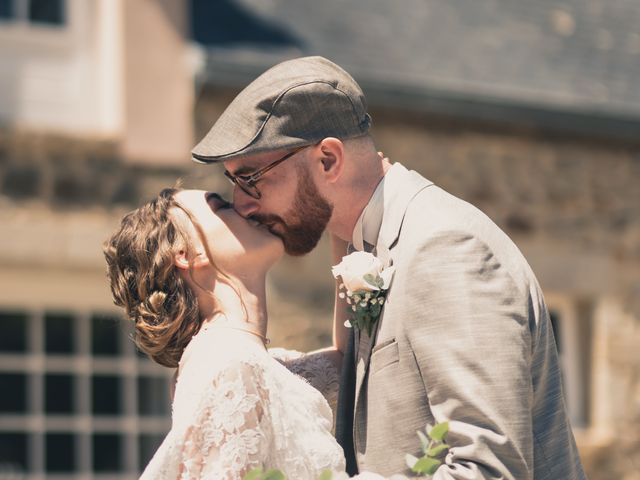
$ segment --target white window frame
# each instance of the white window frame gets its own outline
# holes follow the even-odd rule
[[[126,329],[119,328],[120,355],[111,357],[93,355],[91,351],[91,339],[90,324],[92,315],[109,315],[117,318],[121,316],[120,312],[78,310],[66,309],[64,313],[74,315],[76,353],[67,355],[49,354],[45,352],[45,309],[10,308],[0,307],[3,311],[27,314],[27,348],[25,353],[19,354],[0,352],[0,372],[26,374],[28,384],[26,414],[0,414],[0,432],[23,433],[28,434],[28,471],[18,477],[25,480],[66,479],[88,480],[96,478],[107,479],[130,479],[139,476],[140,465],[139,436],[146,434],[164,436],[170,428],[170,405],[165,416],[146,417],[138,414],[137,381],[140,376],[164,379],[168,388],[174,371],[161,367],[138,355]],[[46,415],[44,399],[45,376],[49,373],[72,374],[75,383],[74,390],[75,412],[71,414]],[[121,382],[120,401],[123,413],[111,416],[101,416],[92,414],[91,381],[94,374],[105,374],[119,377]],[[68,473],[46,473],[46,462],[45,442],[47,433],[70,433],[75,435],[75,449],[76,471]],[[113,433],[122,437],[121,453],[122,471],[109,473],[93,473],[92,435],[98,433]],[[59,308],[51,313],[62,312]]]
[[[585,355],[592,355],[591,345],[586,345],[581,340],[585,337],[581,329],[588,328],[590,333],[587,341],[593,343],[593,327],[586,322],[592,322],[592,318],[580,318],[581,313],[578,301],[570,296],[555,294],[545,295],[548,311],[557,314],[560,333],[556,341],[559,352],[559,360],[562,372],[565,401],[573,429],[578,430],[585,430],[590,428],[592,420],[591,390],[593,381],[593,368],[592,357],[589,362],[584,362]]]
[[[14,5],[15,17],[8,20],[0,18],[0,39],[2,43],[35,48],[41,52],[43,48],[50,51],[66,50],[72,46],[74,38],[78,36],[81,26],[76,19],[81,18],[87,13],[88,5],[83,5],[84,0],[80,3],[76,0],[64,0],[65,20],[62,25],[54,25],[30,21],[28,17],[28,0],[12,0]]]

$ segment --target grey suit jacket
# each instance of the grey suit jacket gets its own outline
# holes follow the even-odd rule
[[[422,455],[416,431],[436,422],[448,421],[451,428],[446,441],[451,447],[443,465],[438,470],[433,479],[461,479],[568,480],[585,478],[563,401],[562,384],[554,338],[542,293],[533,273],[517,247],[488,217],[471,205],[443,191],[415,172],[402,168],[402,190],[389,192],[377,247],[388,249],[396,269],[385,307],[372,338],[361,332],[355,348],[355,398],[349,407],[348,382],[343,382],[337,421],[337,436],[347,447],[351,433],[358,468],[383,474],[408,473],[404,454]]]

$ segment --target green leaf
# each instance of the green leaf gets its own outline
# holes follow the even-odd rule
[[[423,474],[432,475],[442,463],[440,460],[435,459],[425,456],[418,460],[416,464],[412,467],[412,471],[419,474]]]
[[[405,457],[405,461],[407,465],[410,469],[413,469],[414,465],[418,462],[419,459],[416,457],[410,454],[406,454]]]
[[[318,480],[331,480],[333,479],[333,475],[331,471],[329,470],[324,470],[318,478]]]
[[[445,451],[449,449],[449,445],[445,444],[440,444],[438,445],[433,447],[429,449],[425,452],[428,456],[432,457],[436,457],[441,454]]]
[[[377,303],[374,303],[370,308],[371,316],[376,317],[377,317],[380,315],[381,309],[381,305]]]
[[[377,286],[377,278],[375,277],[371,274],[367,274],[363,276],[363,279],[368,283],[373,286]]]
[[[262,478],[263,472],[261,468],[257,468],[250,470],[243,478],[243,480],[261,480]]]
[[[286,479],[285,475],[279,470],[273,469],[272,470],[268,470],[264,475],[262,479],[263,480],[286,480]]]
[[[423,452],[426,453],[427,450],[429,445],[429,440],[425,434],[420,431],[417,431],[417,435],[418,435],[420,439]]]
[[[380,289],[382,289],[384,285],[384,281],[381,276],[377,276],[375,286],[376,286]]]
[[[444,437],[448,432],[449,426],[448,422],[443,422],[435,425],[428,433],[429,437],[437,441],[443,441]]]

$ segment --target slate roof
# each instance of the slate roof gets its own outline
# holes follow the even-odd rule
[[[605,119],[609,128],[640,135],[640,0],[228,0],[192,0],[193,38],[206,47],[207,59],[204,81],[211,84],[243,86],[267,67],[284,59],[304,55],[321,54],[340,64],[360,82],[372,104],[392,104],[409,108],[463,113],[470,108],[486,116],[506,114],[548,118],[548,111],[557,114],[556,122],[563,124],[566,114],[587,124],[594,119]]]

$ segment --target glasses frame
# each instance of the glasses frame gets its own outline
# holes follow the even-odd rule
[[[255,199],[261,199],[262,195],[256,185],[265,174],[286,160],[292,157],[299,152],[311,145],[307,145],[290,152],[259,170],[250,175],[239,175],[235,176],[225,169],[224,174],[227,179],[235,186],[237,186],[245,193]]]

